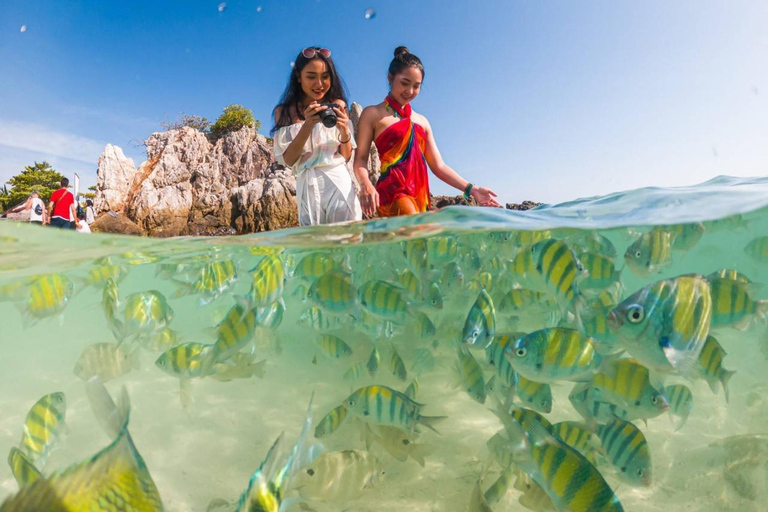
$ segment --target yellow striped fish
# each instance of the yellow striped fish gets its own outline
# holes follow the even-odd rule
[[[510,466],[502,471],[498,478],[494,482],[485,492],[484,495],[485,501],[489,504],[494,504],[500,501],[506,494],[509,487],[510,481],[514,473]]]
[[[321,252],[314,252],[304,256],[298,263],[294,271],[294,276],[308,280],[313,280],[332,270],[338,266],[337,262],[328,254]]]
[[[420,412],[423,405],[412,400],[403,393],[382,385],[372,385],[358,389],[347,398],[344,404],[351,413],[369,423],[375,425],[395,426],[411,432],[419,425],[435,430],[433,425],[445,417],[432,417],[422,416]]]
[[[590,289],[603,290],[613,285],[621,279],[621,272],[616,269],[612,260],[602,254],[590,252],[584,252],[579,255],[579,259],[583,265],[587,274],[580,284],[580,288],[585,289]]]
[[[19,488],[26,486],[43,477],[40,472],[24,453],[16,447],[12,447],[8,457],[8,463],[12,471],[12,473],[18,484]]]
[[[380,355],[378,349],[374,346],[368,359],[366,365],[366,367],[371,377],[375,377],[378,372],[380,364]]]
[[[338,327],[339,322],[337,318],[328,316],[323,310],[316,306],[311,306],[303,311],[298,320],[299,324],[309,327],[316,331],[321,332],[328,331]]]
[[[464,282],[465,277],[461,267],[457,262],[451,262],[444,267],[442,274],[440,277],[440,284],[445,292],[448,292],[460,289]]]
[[[64,470],[48,477],[39,479],[24,487],[15,495],[5,500],[0,509],[4,512],[61,512],[82,511],[107,512],[162,512],[164,508],[160,496],[144,461],[135,446],[128,431],[129,403],[124,389],[119,406],[115,406],[102,384],[96,381],[88,384],[88,391],[94,413],[103,419],[104,428],[114,441],[95,455]],[[91,398],[97,392],[105,398]],[[91,390],[100,387],[101,392]]]
[[[454,236],[434,236],[427,239],[426,243],[427,259],[429,265],[433,267],[444,265],[452,261],[457,257],[458,251],[458,239]]]
[[[632,244],[629,247],[625,253],[624,258],[627,265],[634,274],[641,277],[646,277],[652,274],[660,272],[672,263],[672,245],[674,237],[670,232],[663,229],[664,228],[657,227],[650,232],[642,235]]]
[[[422,284],[420,278],[412,271],[408,269],[404,269],[396,274],[396,278],[395,279],[398,285],[408,292],[409,297],[413,298],[422,296]]]
[[[643,433],[633,423],[617,419],[615,419],[604,425],[599,425],[596,432],[601,441],[602,451],[615,469],[618,476],[623,482],[636,487],[649,487],[652,482],[652,466],[650,449]]]
[[[253,340],[256,329],[256,322],[257,310],[253,309],[249,310],[244,309],[243,304],[237,304],[230,309],[222,320],[216,327],[216,341],[213,348],[215,362],[221,362],[225,361],[244,348]]]
[[[678,251],[685,251],[691,249],[697,244],[704,234],[705,228],[702,223],[697,222],[695,223],[680,224],[660,226],[660,228],[671,233],[673,241],[672,245],[672,249]]]
[[[499,305],[498,311],[502,313],[525,312],[530,308],[550,308],[555,306],[554,302],[550,299],[544,293],[524,288],[515,288],[503,295]]]
[[[259,261],[259,262],[251,271],[253,279],[249,293],[244,297],[236,297],[236,300],[246,302],[249,309],[267,306],[281,299],[284,290],[285,274],[285,270],[282,261],[278,255],[267,255]]]
[[[481,366],[480,365],[465,346],[461,346],[458,350],[458,358],[456,367],[462,387],[472,399],[482,404],[486,401],[486,388]]]
[[[237,269],[234,260],[226,260],[224,261],[216,261],[203,265],[199,272],[197,279],[191,283],[187,283],[179,280],[173,280],[183,288],[176,290],[175,297],[178,298],[190,295],[200,295],[199,303],[201,306],[209,304],[232,289],[238,278]]]
[[[176,331],[167,327],[165,328],[153,333],[143,341],[143,345],[147,350],[158,353],[163,352],[180,344],[183,340],[182,336]]]
[[[735,373],[735,371],[730,371],[723,368],[723,360],[726,355],[725,351],[720,344],[711,334],[707,338],[698,360],[698,369],[700,377],[704,379],[709,385],[713,393],[717,393],[720,385],[722,385],[727,403],[729,400],[728,382]]]
[[[740,330],[746,330],[758,317],[765,318],[768,314],[768,300],[756,301],[751,298],[749,285],[738,281],[719,277],[717,278],[708,278],[712,302],[711,328],[730,326]]]
[[[578,306],[581,296],[578,283],[585,277],[585,271],[583,265],[571,248],[563,240],[549,239],[535,244],[532,248],[534,265],[536,269],[563,309],[574,307],[578,310]]]
[[[71,280],[62,274],[49,274],[35,277],[28,287],[28,299],[26,307],[23,312],[24,316],[24,322],[26,326],[32,325],[37,320],[62,314],[74,292],[74,286]]]
[[[488,361],[495,369],[496,373],[501,379],[506,386],[515,388],[518,384],[519,376],[507,358],[504,354],[516,340],[526,335],[526,333],[511,333],[509,334],[497,334],[486,349],[486,353]]]
[[[605,421],[614,417],[613,411],[607,416],[595,415],[593,411],[598,408],[600,403],[615,405],[614,410],[620,410],[625,412],[616,416],[627,421],[654,418],[668,410],[669,403],[663,387],[659,384],[653,383],[648,369],[633,359],[622,359],[612,364],[603,372],[595,374],[591,383],[584,383],[583,387],[577,386],[570,396],[575,397],[578,393],[587,389],[587,394],[582,396],[587,398],[582,407],[576,407],[588,420],[594,417],[599,421]],[[587,414],[582,413],[586,408]]]
[[[435,325],[426,314],[420,311],[416,311],[414,314],[415,320],[414,325],[415,331],[421,340],[427,340],[433,338],[437,332]]]
[[[514,243],[518,246],[534,245],[539,242],[552,238],[552,234],[550,230],[540,230],[522,231],[516,231]]]
[[[348,413],[346,406],[342,404],[329,412],[317,425],[314,432],[315,437],[319,439],[333,434],[346,420]]]
[[[517,340],[509,346],[505,354],[516,371],[527,378],[539,382],[555,382],[561,380],[581,381],[586,380],[598,370],[603,362],[603,357],[596,350],[596,340],[576,330],[558,327],[539,330]]]
[[[571,421],[564,421],[552,425],[552,434],[563,442],[576,450],[594,465],[597,465],[597,451],[600,443],[599,438],[596,438],[587,426],[579,422]]]
[[[496,331],[496,314],[493,302],[489,294],[484,290],[482,290],[468,313],[462,332],[462,342],[467,345],[480,348],[485,348],[492,341]]]
[[[427,242],[423,239],[414,239],[403,242],[403,252],[407,263],[411,270],[421,277],[424,274],[428,268],[427,249]]]
[[[351,356],[353,352],[351,347],[343,340],[336,336],[328,334],[321,334],[316,339],[316,344],[326,356],[332,359],[341,359]]]
[[[174,312],[163,294],[155,290],[130,294],[126,299],[123,314],[124,319],[120,336],[120,340],[135,336],[146,335],[164,328],[173,320]]]
[[[128,269],[125,267],[117,265],[102,265],[91,269],[90,269],[86,277],[82,279],[84,285],[87,286],[99,287],[104,285],[108,278],[116,283],[120,283],[127,275]]]
[[[117,335],[122,330],[122,324],[117,318],[119,303],[118,289],[116,283],[111,279],[106,279],[102,292],[102,308],[111,331]]]
[[[751,287],[757,287],[750,278],[743,273],[735,269],[725,269],[725,268],[713,272],[707,276],[707,280],[711,282],[712,280],[719,279],[725,279],[742,283]]]
[[[639,290],[619,304],[609,315],[608,321],[610,328],[623,339],[630,354],[650,369],[662,372],[676,372],[682,374],[692,372],[709,331],[713,307],[709,283],[704,277],[697,275],[685,275],[673,279],[658,281]]]
[[[513,404],[508,407],[508,414],[514,421],[525,429],[531,428],[535,425],[542,425],[548,432],[553,433],[553,425],[541,414],[531,409],[524,408]]]
[[[572,512],[618,512],[623,510],[619,500],[596,468],[580,453],[558,439],[540,424],[534,424],[527,430],[502,410],[498,414],[502,421],[509,437],[509,442],[514,451],[514,459],[517,466],[545,491],[558,510]]]
[[[406,367],[402,358],[397,351],[393,344],[391,347],[390,370],[395,377],[402,381],[406,381],[408,377],[407,371]]]
[[[613,259],[617,256],[616,248],[610,240],[596,231],[579,231],[578,233],[567,237],[567,241],[572,247],[576,248],[580,252],[591,252],[600,254],[608,258]]]
[[[404,394],[413,400],[415,400],[418,393],[419,387],[419,383],[417,378],[414,378],[413,380],[405,390]]]
[[[752,239],[747,245],[744,250],[746,254],[756,261],[761,263],[768,262],[768,236],[763,236]]]
[[[46,395],[37,401],[27,414],[24,424],[20,448],[32,463],[43,467],[50,453],[65,430],[66,398],[62,391]]]
[[[520,375],[518,385],[515,390],[515,394],[522,403],[527,407],[541,413],[550,413],[552,410],[553,400],[550,384],[536,382],[529,380]]]
[[[177,346],[170,349],[165,352],[156,360],[155,364],[163,371],[172,376],[184,379],[205,377],[211,366],[207,363],[211,360],[211,356],[213,349],[213,345],[193,342],[189,342]]]
[[[403,297],[403,289],[385,281],[375,280],[364,283],[359,290],[359,301],[363,308],[376,317],[398,324],[404,324],[409,313],[410,304]]]
[[[311,300],[319,307],[325,311],[331,313],[339,313],[348,312],[354,309],[357,303],[357,291],[353,284],[349,275],[337,270],[333,270],[324,274],[315,281],[310,288],[307,296]]]
[[[687,420],[693,407],[693,395],[690,389],[684,385],[679,384],[665,387],[665,391],[668,397],[669,403],[669,413],[672,418],[675,425],[675,430],[679,430],[683,427]],[[677,417],[678,421],[673,420]]]

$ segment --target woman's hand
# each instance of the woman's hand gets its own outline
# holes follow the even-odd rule
[[[305,120],[304,125],[308,127],[308,128],[312,128],[316,125],[321,122],[319,115],[319,113],[327,109],[327,107],[322,106],[315,101],[312,101],[307,107],[304,111],[303,114]]]
[[[379,195],[374,185],[367,179],[365,183],[361,183],[360,200],[363,212],[366,217],[373,217],[378,210],[379,204]]]
[[[494,198],[498,196],[496,193],[485,187],[475,186],[471,189],[470,194],[480,206],[502,207]]]
[[[344,108],[334,107],[333,110],[336,114],[337,118],[337,122],[336,126],[340,133],[340,140],[349,142],[351,139],[351,135],[349,130],[349,126],[350,120]]]

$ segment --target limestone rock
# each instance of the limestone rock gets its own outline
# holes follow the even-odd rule
[[[136,172],[133,160],[126,157],[120,147],[107,144],[103,152],[98,159],[97,182],[97,189],[94,207],[97,215],[110,210],[115,211],[122,211],[124,207],[127,193]]]
[[[142,235],[143,233],[140,227],[133,222],[123,214],[118,214],[114,212],[107,212],[96,219],[90,226],[92,232],[97,233],[126,234],[124,235]]]
[[[289,170],[273,163],[269,168],[263,179],[253,180],[244,185],[233,190],[232,201],[233,215],[233,227],[240,233],[257,232],[298,226],[298,211],[296,199],[296,180],[294,174]]]
[[[381,164],[378,152],[375,145],[372,142],[368,160],[368,174],[372,184],[376,184],[380,175]],[[361,105],[353,102],[350,107],[349,114],[350,120],[354,129],[355,140],[358,141],[358,126],[360,117],[363,109]],[[356,184],[356,187],[359,191],[359,187],[353,173],[353,178]],[[354,154],[353,156],[352,162],[354,159]]]

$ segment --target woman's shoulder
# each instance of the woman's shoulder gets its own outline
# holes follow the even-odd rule
[[[419,125],[427,131],[431,128],[429,122],[425,116],[414,111],[411,112],[411,118],[413,122]]]
[[[363,109],[361,115],[361,120],[364,119],[375,121],[379,120],[387,115],[387,112],[383,102],[378,104],[368,106]]]

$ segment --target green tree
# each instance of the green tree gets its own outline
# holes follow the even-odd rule
[[[81,195],[87,199],[89,199],[94,200],[95,198],[97,188],[96,185],[93,185],[88,187],[88,192],[82,193]]]
[[[24,170],[19,174],[11,178],[8,182],[12,187],[3,198],[3,210],[24,202],[33,191],[37,191],[40,197],[47,202],[53,192],[60,187],[60,181],[65,176],[56,171],[46,160],[42,162],[36,162],[31,166],[25,166]]]
[[[233,104],[224,108],[223,112],[216,121],[210,128],[210,138],[215,141],[231,132],[239,130],[246,126],[250,126],[257,131],[260,127],[260,122],[255,119],[252,111],[240,105]]]

